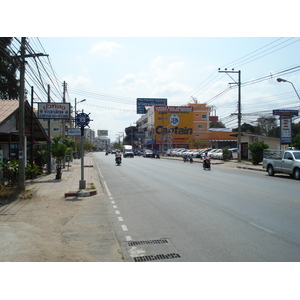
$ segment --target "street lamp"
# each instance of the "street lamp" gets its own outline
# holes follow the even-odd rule
[[[281,78],[277,78],[277,81],[280,82],[286,82],[290,83],[293,87],[297,95],[299,100],[300,100],[300,97],[297,91],[292,82],[286,80]]]
[[[87,100],[85,99],[81,100],[77,102],[76,97],[75,100],[75,117],[76,119],[77,111],[77,104],[83,102]]]

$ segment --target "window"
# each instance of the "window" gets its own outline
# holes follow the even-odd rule
[[[203,125],[202,124],[198,124],[198,129],[202,129],[203,127]]]
[[[57,131],[55,132],[60,131],[60,128],[59,127],[57,128],[53,128],[53,131]]]
[[[207,114],[202,114],[202,119],[207,119]]]

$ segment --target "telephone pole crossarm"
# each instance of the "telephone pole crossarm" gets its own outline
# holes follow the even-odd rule
[[[221,71],[219,67],[218,72],[221,73],[226,73],[232,80],[232,77],[227,73],[237,73],[238,75],[238,82],[234,82],[236,81],[233,79],[234,83],[238,85],[238,125],[238,138],[237,142],[238,154],[238,162],[242,161],[241,160],[241,71],[235,71],[234,69],[230,70],[225,69],[224,71]]]

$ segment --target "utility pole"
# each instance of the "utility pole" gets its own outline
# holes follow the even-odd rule
[[[25,144],[25,92],[25,52],[26,38],[22,36],[21,43],[21,55],[20,78],[20,90],[19,113],[19,153],[18,157],[19,161],[19,189],[23,191],[25,190],[25,152],[27,148]]]
[[[28,57],[44,56],[48,56],[41,53],[35,54],[26,54],[26,37],[22,37],[21,40],[21,51],[20,49],[21,54],[20,56],[16,56],[13,58],[20,58],[20,88],[19,111],[19,153],[18,157],[19,161],[19,183],[18,185],[20,190],[25,190],[25,168],[27,149],[25,133],[25,65],[26,63],[25,58]]]
[[[237,139],[238,157],[238,162],[241,162],[241,71],[234,71],[234,69],[233,69],[230,71],[229,72],[226,68],[225,71],[220,71],[220,69],[219,68],[219,73],[224,73],[228,74],[231,79],[233,79],[234,83],[232,84],[237,84],[238,86],[238,135]],[[237,82],[227,73],[237,73],[238,75],[238,82]]]

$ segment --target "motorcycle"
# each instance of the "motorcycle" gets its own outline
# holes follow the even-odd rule
[[[190,164],[191,163],[193,163],[193,158],[191,154],[189,157]]]
[[[121,157],[116,157],[116,165],[119,165],[117,166],[121,165]]]
[[[203,160],[203,169],[205,170],[208,169],[206,170],[211,170],[211,165],[210,160],[211,159],[207,158]]]
[[[184,155],[183,157],[183,161],[186,162],[188,162],[189,159],[188,159],[187,155]]]

